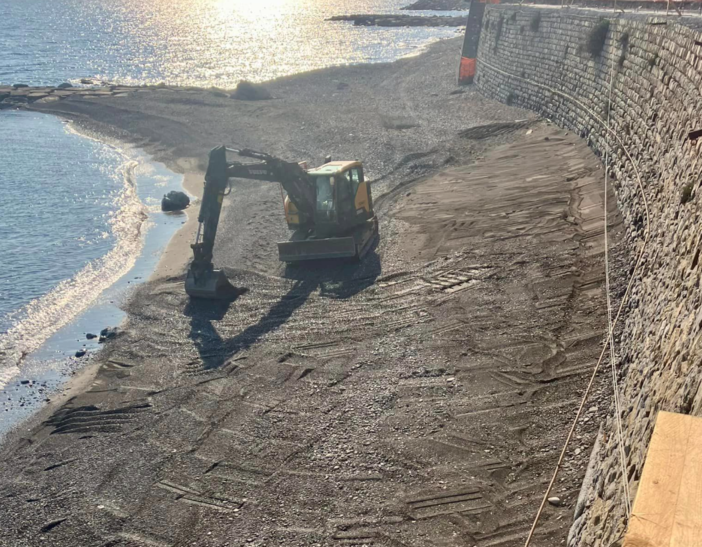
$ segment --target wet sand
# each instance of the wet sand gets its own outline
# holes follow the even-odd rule
[[[381,241],[361,264],[319,263],[313,268],[287,268],[278,263],[275,242],[287,237],[278,185],[237,181],[225,205],[215,256],[235,284],[249,291],[231,304],[189,301],[182,288],[197,207],[189,209],[189,221],[170,244],[154,277],[136,291],[126,308],[130,316],[121,334],[107,345],[82,388],[73,385],[71,398],[53,404],[3,443],[0,461],[0,526],[13,545],[207,546],[242,545],[521,545],[587,375],[599,349],[605,319],[601,248],[602,170],[583,141],[534,119],[527,113],[455,87],[460,40],[435,44],[426,54],[391,64],[329,69],[268,83],[274,101],[239,102],[218,91],[150,87],[96,97],[77,96],[32,107],[73,119],[85,129],[138,145],[186,177],[188,191],[198,190],[208,149],[221,143],[258,149],[287,158],[319,163],[324,156],[364,160],[381,224]],[[568,458],[566,477],[557,490],[564,506],[549,508],[538,544],[553,545],[565,538],[595,425],[578,432],[581,449]]]

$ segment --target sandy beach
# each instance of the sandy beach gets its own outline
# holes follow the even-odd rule
[[[126,307],[128,321],[71,388],[8,437],[0,449],[0,544],[13,546],[358,545],[521,545],[584,381],[598,353],[605,320],[601,235],[603,170],[583,141],[525,112],[455,86],[461,40],[438,42],[420,55],[389,64],[332,68],[267,82],[272,101],[238,101],[226,90],[167,87],[126,88],[32,103],[27,108],[64,117],[103,138],[136,145],[184,176],[187,191],[199,196],[208,150],[220,144],[252,148],[292,160],[321,163],[324,157],[363,160],[380,220],[380,244],[358,265],[327,263],[313,269],[280,265],[275,242],[287,239],[279,185],[237,180],[226,200],[214,260],[246,294],[230,304],[189,301],[182,286],[197,217],[197,202],[188,211],[188,221],[169,244],[153,277],[136,290]],[[558,545],[566,536],[587,459],[586,450],[570,455],[557,494],[563,503],[548,507],[537,545]],[[578,442],[587,447],[597,432],[593,419]]]

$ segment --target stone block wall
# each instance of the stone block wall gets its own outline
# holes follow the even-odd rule
[[[689,19],[666,22],[665,18],[565,9],[543,9],[512,5],[494,5],[486,8],[479,47],[476,83],[485,94],[534,111],[588,140],[593,150],[604,160],[606,150],[619,205],[627,230],[627,242],[633,259],[645,243],[646,213],[633,164],[638,168],[649,207],[650,230],[641,265],[624,311],[621,334],[616,343],[621,378],[622,418],[625,440],[627,477],[634,498],[658,410],[702,415],[701,363],[702,311],[700,248],[702,241],[701,139],[688,139],[690,132],[702,129],[702,34]],[[613,417],[606,424],[592,459],[594,466],[583,487],[585,503],[578,506],[568,545],[605,546],[615,544],[625,528],[623,493]],[[605,130],[603,123],[610,116],[612,133]],[[607,106],[611,81],[612,104]]]

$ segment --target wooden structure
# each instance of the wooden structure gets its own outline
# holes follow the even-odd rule
[[[702,545],[702,418],[659,411],[633,508],[628,530],[623,547],[690,547]]]

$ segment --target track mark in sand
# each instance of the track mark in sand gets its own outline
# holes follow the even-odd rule
[[[151,404],[145,403],[118,408],[113,410],[101,410],[96,406],[92,405],[66,409],[61,409],[44,423],[55,428],[50,434],[73,433],[114,433],[121,432],[124,426],[136,418],[138,414],[147,411],[151,408]]]
[[[110,359],[104,366],[105,369],[110,370],[129,369],[137,366],[136,364],[127,362],[123,360]]]
[[[202,353],[200,358],[195,359],[188,362],[183,365],[181,375],[188,377],[196,377],[210,374],[221,370],[221,367],[214,367],[208,368],[203,359],[207,359],[222,358],[224,361],[228,355],[226,351],[215,351],[217,352]]]
[[[469,288],[477,284],[488,276],[494,269],[486,266],[476,266],[475,268],[471,268],[460,270],[452,270],[445,272],[439,272],[427,277],[422,278],[426,285],[438,290],[447,294],[452,294]]]
[[[428,333],[429,336],[434,336],[447,333],[461,328],[465,329],[466,325],[464,322],[459,320],[460,321],[453,321],[448,324],[430,331]]]
[[[282,475],[287,475],[295,477],[307,477],[316,478],[327,481],[330,478],[343,482],[373,482],[383,480],[383,476],[378,473],[356,474],[336,474],[333,472],[298,471],[294,470],[283,469],[278,472]]]
[[[411,511],[411,516],[417,520],[458,513],[477,514],[495,507],[483,497],[480,489],[475,487],[467,487],[462,489],[446,490],[421,494],[405,500]]]
[[[42,471],[50,471],[54,469],[59,468],[74,462],[78,460],[78,458],[71,458],[48,466]]]
[[[333,539],[343,544],[360,545],[369,545],[374,543],[374,540],[378,538],[378,534],[375,530],[361,529],[348,531],[338,531],[333,535]]]
[[[42,526],[40,530],[40,533],[46,533],[55,528],[64,522],[69,518],[67,517],[63,517],[51,521]]]
[[[343,347],[338,347],[342,343],[339,341],[329,341],[313,344],[309,344],[293,347],[294,351],[300,355],[306,357],[313,357],[321,359],[327,359],[343,357],[352,355],[356,353],[355,348]]]
[[[260,486],[267,482],[276,473],[256,468],[239,466],[225,461],[222,461],[212,466],[205,474],[223,479],[246,484]]]
[[[209,509],[215,510],[221,512],[231,512],[241,507],[242,503],[238,502],[233,502],[231,506],[227,503],[231,500],[216,500],[206,495],[199,491],[166,480],[162,480],[154,485],[157,487],[175,494],[177,501],[191,505],[195,505]]]
[[[412,272],[406,271],[400,271],[382,277],[377,279],[376,282],[377,286],[383,288],[389,287],[416,279],[416,275],[412,274]]]
[[[172,544],[156,539],[146,536],[142,534],[125,532],[121,532],[117,534],[117,537],[123,539],[127,541],[148,547],[172,547]]]

